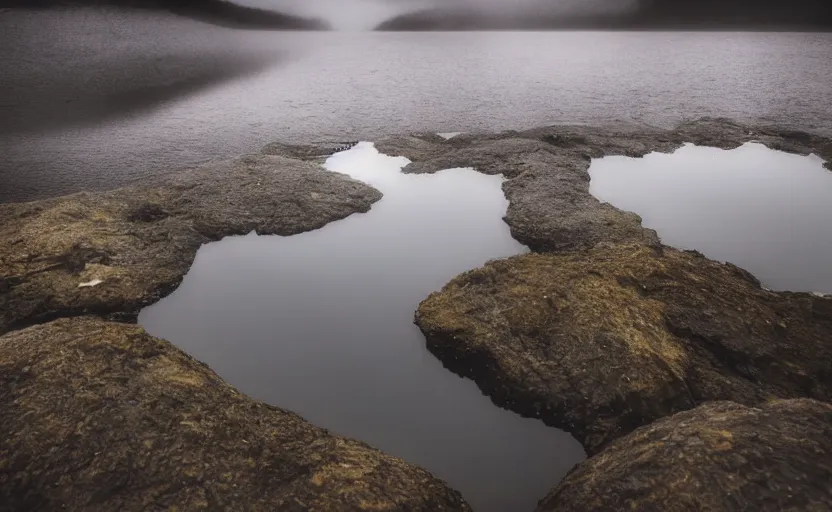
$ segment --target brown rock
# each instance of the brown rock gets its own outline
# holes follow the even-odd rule
[[[733,265],[714,262],[696,253],[634,245],[620,245],[567,254],[531,254],[490,262],[484,267],[460,275],[420,304],[415,320],[426,336],[429,350],[453,371],[474,380],[497,404],[571,432],[590,453],[596,453],[608,442],[652,421],[710,400],[729,400],[751,405],[773,398],[808,397],[832,401],[832,300],[807,294],[777,293],[764,290],[752,276]]]
[[[252,155],[171,174],[160,180],[102,193],[83,193],[30,203],[0,205],[0,333],[58,317],[94,314],[132,321],[140,309],[173,290],[185,275],[200,244],[227,236],[251,233],[291,235],[321,227],[356,212],[366,212],[382,195],[373,188],[339,174],[327,172],[316,165],[278,156]]]
[[[292,413],[245,397],[220,379],[214,372],[167,342],[147,335],[139,326],[74,317],[20,330],[0,337],[0,510],[321,510],[410,510],[417,511],[470,510],[458,493],[427,472],[356,441],[335,436]]]
[[[832,404],[803,399],[776,401],[752,408],[729,402],[713,402],[645,426],[612,443],[605,450],[576,467],[538,506],[537,512],[602,510],[606,511],[633,510],[676,512],[696,510],[829,511],[832,507]]]
[[[436,136],[401,136],[384,139],[375,146],[382,152],[393,155],[403,155],[413,161],[403,171],[410,173],[430,173],[454,167],[472,167],[485,174],[501,174],[510,179],[502,186],[510,203],[505,219],[515,239],[540,252],[582,250],[601,242],[659,244],[655,231],[641,227],[641,217],[600,202],[589,194],[589,168],[592,158],[615,155],[640,157],[654,151],[671,152],[686,142],[729,149],[750,141],[758,141],[772,148],[802,154],[816,153],[827,160],[826,167],[832,170],[832,141],[816,135],[767,127],[746,126],[726,119],[704,118],[682,124],[673,130],[661,130],[644,126],[624,125],[601,127],[579,126],[555,126],[491,134],[463,134],[446,141]]]
[[[393,156],[402,156],[414,161],[421,161],[437,157],[454,148],[453,143],[435,134],[414,134],[410,135],[399,135],[386,137],[375,142],[376,149],[381,153]]]

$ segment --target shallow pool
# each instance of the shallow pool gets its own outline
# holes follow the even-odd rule
[[[471,381],[454,376],[427,352],[423,336],[411,321],[418,303],[457,274],[493,259],[523,252],[525,248],[513,239],[502,219],[507,207],[499,176],[487,176],[468,169],[446,170],[433,175],[404,175],[399,170],[409,161],[379,154],[370,143],[362,143],[352,149],[332,156],[325,164],[329,170],[347,173],[381,190],[385,196],[366,214],[358,214],[315,231],[289,237],[251,235],[224,239],[201,248],[188,275],[173,294],[142,312],[139,321],[151,334],[167,339],[206,363],[244,393],[298,413],[315,424],[363,441],[428,469],[460,491],[477,511],[532,510],[537,502],[584,455],[581,446],[567,434],[494,406]]]
[[[832,173],[823,168],[823,160],[815,155],[803,156],[772,150],[760,144],[749,143],[732,150],[686,145],[671,154],[651,153],[642,158],[615,156],[593,160],[589,171],[591,176],[590,192],[599,199],[642,216],[644,226],[655,229],[665,244],[681,248],[698,250],[710,258],[733,263],[750,271],[770,289],[832,293]]]

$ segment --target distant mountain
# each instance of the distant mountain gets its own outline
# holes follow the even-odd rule
[[[514,28],[508,19],[492,17],[475,10],[434,8],[403,14],[381,23],[375,30],[380,31],[450,31],[473,30],[506,29]]]
[[[636,8],[629,12],[581,14],[572,14],[561,12],[547,12],[545,8],[538,8],[533,11],[499,15],[492,14],[472,8],[434,8],[404,14],[386,21],[375,29],[381,31],[445,31],[468,30],[535,30],[558,29],[664,29],[695,30],[720,29],[793,30],[832,30],[832,0],[793,0],[789,1],[761,0],[752,6],[745,0],[702,0],[679,2],[671,0],[641,0]]]
[[[720,28],[801,29],[811,29],[828,30],[832,29],[832,3],[828,0],[758,0],[751,2],[747,0],[639,0],[639,9],[632,14],[630,22],[637,26],[651,26]]]
[[[271,29],[282,30],[327,30],[331,27],[325,22],[317,19],[311,19],[269,10],[243,6],[224,0],[0,0],[0,7],[35,9],[78,6],[107,6],[166,11],[179,15],[218,25],[239,28]]]

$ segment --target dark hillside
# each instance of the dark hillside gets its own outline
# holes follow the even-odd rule
[[[325,30],[329,28],[323,20],[310,19],[269,10],[241,6],[224,0],[1,0],[0,6],[16,8],[39,9],[58,7],[86,6],[120,7],[164,11],[223,26],[246,28],[296,30]]]
[[[641,0],[635,9],[629,12],[591,13],[566,13],[539,7],[528,11],[519,10],[514,14],[496,16],[473,8],[459,9],[436,8],[407,13],[386,21],[378,26],[377,30],[403,31],[482,30],[605,29],[625,29],[732,30],[790,30],[807,31],[832,29],[832,2],[822,2],[815,0],[796,0],[789,2],[769,0],[757,2],[752,6],[745,0],[705,0],[693,2],[685,2],[669,0]]]

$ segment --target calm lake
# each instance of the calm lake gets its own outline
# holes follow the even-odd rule
[[[832,134],[832,34],[616,32],[374,33],[365,32],[289,33],[224,29],[172,16],[104,10],[75,10],[27,13],[0,10],[0,153],[0,202],[29,200],[83,190],[106,189],[204,161],[255,151],[270,141],[302,142],[372,140],[394,133],[491,131],[563,123],[618,123],[670,127],[685,119],[711,115]],[[369,142],[329,158],[326,168],[364,180],[385,193],[372,210],[295,237],[234,236],[202,247],[182,285],[170,296],[143,311],[139,323],[203,361],[246,394],[297,412],[312,422],[419,464],[460,490],[477,511],[529,510],[585,454],[569,435],[494,406],[471,381],[456,377],[431,356],[411,318],[419,302],[454,276],[494,258],[525,252],[502,221],[507,205],[498,176],[485,176],[468,169],[451,169],[432,175],[401,175],[406,159],[379,154]],[[688,146],[671,155],[604,159],[592,163],[593,194],[620,207],[638,212],[671,245],[697,249],[748,268],[771,287],[832,291],[832,277],[824,263],[832,258],[829,174],[816,176],[817,159],[777,154],[750,144],[732,153]]]
[[[245,393],[298,413],[315,424],[363,441],[426,468],[460,491],[478,512],[528,510],[584,456],[581,446],[565,433],[498,408],[471,381],[454,376],[426,350],[424,337],[412,321],[418,303],[460,272],[480,266],[489,259],[521,253],[526,249],[512,238],[502,218],[508,204],[501,190],[502,177],[483,175],[469,169],[444,170],[434,175],[405,175],[398,171],[409,161],[379,154],[370,143],[364,144],[328,159],[327,167],[365,181],[385,194],[368,214],[357,214],[313,232],[289,237],[249,235],[229,238],[202,247],[181,286],[171,295],[143,311],[138,321],[153,335],[166,338],[204,362]]]
[[[441,33],[288,33],[228,30],[172,16],[88,10],[25,13],[0,11],[0,91],[0,201],[25,200],[85,189],[111,188],[126,182],[198,162],[254,150],[271,141],[372,140],[386,134],[419,131],[446,132],[526,128],[545,124],[626,122],[670,127],[683,119],[712,114],[832,134],[832,34],[792,33],[550,32]]]

